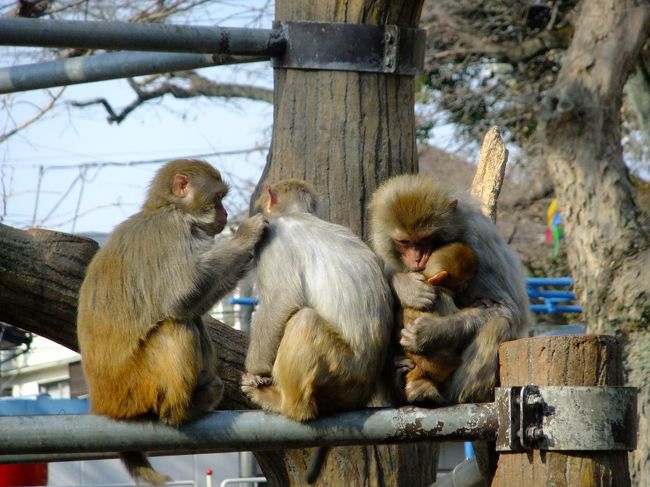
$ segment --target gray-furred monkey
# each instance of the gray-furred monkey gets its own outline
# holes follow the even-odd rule
[[[345,227],[324,221],[315,216],[317,202],[313,190],[304,181],[287,180],[266,188],[258,204],[269,221],[268,230],[259,247],[256,271],[260,303],[254,314],[246,363],[246,373],[242,379],[242,390],[256,403],[268,411],[277,412],[297,421],[309,420],[322,413],[350,409],[366,405],[383,370],[393,325],[392,295],[379,260],[366,244]]]
[[[386,181],[374,194],[370,205],[373,246],[378,255],[383,259],[390,274],[394,289],[402,306],[427,310],[436,299],[435,291],[425,283],[419,271],[423,270],[432,252],[444,245],[453,242],[461,242],[468,245],[477,255],[478,268],[468,287],[456,293],[454,298],[460,310],[448,316],[422,316],[402,329],[400,342],[406,351],[425,355],[441,350],[462,350],[461,365],[453,374],[446,386],[445,398],[448,403],[491,401],[498,371],[498,347],[501,342],[518,338],[524,335],[529,325],[529,307],[522,269],[518,258],[498,232],[497,228],[470,202],[453,199],[430,177],[414,175],[401,175]]]
[[[146,416],[154,417],[167,424],[177,426],[213,408],[222,397],[223,384],[218,374],[217,359],[201,316],[221,297],[232,289],[252,264],[254,248],[264,232],[265,222],[260,214],[242,223],[232,238],[215,241],[214,236],[224,229],[228,216],[221,202],[229,190],[219,172],[206,162],[194,160],[175,160],[163,166],[153,178],[143,209],[118,226],[91,262],[80,290],[77,323],[79,344],[90,395],[90,409],[94,413],[118,419],[128,419]],[[126,452],[120,456],[136,481],[159,485],[170,479],[154,470],[142,452]]]

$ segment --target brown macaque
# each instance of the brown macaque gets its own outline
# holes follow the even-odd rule
[[[218,374],[217,358],[201,316],[209,310],[217,300],[233,289],[252,264],[255,246],[262,236],[266,223],[260,214],[242,223],[232,238],[215,240],[227,223],[227,213],[221,202],[229,190],[219,172],[206,162],[194,160],[174,160],[160,169],[151,183],[143,209],[117,227],[92,260],[80,290],[77,323],[78,337],[83,366],[89,390],[91,412],[117,419],[153,417],[168,425],[178,426],[214,408],[222,398],[223,384]],[[170,479],[154,470],[142,452],[121,453],[123,462],[137,483],[162,484]]]
[[[493,225],[471,201],[451,198],[432,178],[418,175],[403,175],[388,180],[374,193],[370,206],[373,245],[378,255],[383,259],[394,290],[402,306],[424,310],[430,309],[442,293],[427,284],[421,272],[436,249],[453,242],[465,243],[476,254],[478,265],[475,275],[465,288],[454,293],[454,300],[460,309],[446,316],[423,315],[402,327],[400,343],[407,352],[430,356],[442,350],[461,351],[461,363],[445,384],[444,399],[446,403],[480,402],[492,400],[498,372],[498,348],[500,343],[523,336],[529,326],[528,300],[520,261]]]
[[[427,284],[436,287],[436,299],[431,309],[425,311],[407,307],[403,309],[402,326],[409,326],[415,320],[423,316],[437,317],[449,315],[459,311],[453,300],[454,294],[464,290],[475,275],[478,265],[476,255],[466,243],[454,242],[433,250],[422,273]],[[456,349],[444,349],[435,351],[432,355],[421,355],[406,351],[406,358],[399,358],[395,361],[400,371],[406,371],[404,392],[407,402],[425,401],[437,405],[443,404],[445,401],[440,389],[444,382],[461,363],[461,351]]]
[[[269,221],[268,231],[258,249],[256,272],[259,303],[253,316],[245,373],[242,379],[242,389],[252,401],[268,411],[278,413],[297,421],[311,420],[319,415],[366,406],[375,392],[386,360],[394,322],[392,293],[378,258],[367,245],[348,228],[317,218],[317,201],[313,188],[303,181],[288,180],[266,187],[257,204]],[[308,467],[307,482],[315,480],[327,449],[320,449]]]

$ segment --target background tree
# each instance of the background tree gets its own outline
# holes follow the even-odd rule
[[[614,334],[625,339],[626,369],[628,384],[641,387],[639,447],[632,457],[633,485],[647,485],[650,480],[648,457],[648,412],[650,372],[647,366],[650,280],[648,275],[650,214],[647,185],[630,175],[629,166],[647,176],[647,156],[641,145],[647,145],[648,96],[648,4],[644,1],[557,1],[541,2],[491,1],[448,1],[426,2],[421,23],[429,28],[428,73],[424,85],[448,120],[458,125],[458,134],[467,141],[475,140],[492,122],[503,126],[510,141],[521,148],[526,165],[521,177],[528,181],[526,202],[554,193],[559,200],[566,232],[568,263],[590,332]]]

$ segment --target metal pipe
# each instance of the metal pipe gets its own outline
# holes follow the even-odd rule
[[[0,68],[0,94],[44,88],[151,74],[195,69],[210,66],[260,61],[268,57],[232,57],[216,58],[211,54],[163,52],[159,53],[145,52],[113,52],[63,60]]]
[[[258,55],[273,56],[282,54],[286,46],[286,41],[280,30],[228,27],[208,27],[150,23],[74,21],[14,18],[1,18],[0,23],[0,45],[119,50],[143,51],[188,52],[219,53],[238,55]]]
[[[194,422],[177,429],[150,421],[115,421],[95,415],[12,416],[0,417],[0,430],[4,439],[0,444],[0,464],[15,461],[29,461],[30,454],[43,461],[46,453],[54,457],[58,454],[83,454],[132,451],[191,453],[237,451],[341,445],[385,444],[403,442],[496,439],[497,421],[496,403],[483,404],[464,404],[445,408],[431,409],[411,407],[362,409],[322,418],[306,423],[292,421],[282,416],[256,411],[221,411],[209,414]]]

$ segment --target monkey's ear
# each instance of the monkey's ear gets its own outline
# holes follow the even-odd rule
[[[269,197],[267,204],[266,213],[270,213],[273,208],[277,205],[278,201],[278,197],[277,192],[273,191],[270,186],[269,184],[265,184],[265,190],[267,193]]]
[[[458,199],[453,199],[455,200],[450,201],[448,205],[449,208],[453,209],[457,208],[458,204]]]
[[[183,174],[175,174],[174,179],[172,187],[172,191],[175,196],[181,198],[185,197],[187,195],[189,183],[189,177]]]
[[[426,280],[427,284],[434,286],[440,285],[449,275],[450,274],[446,271],[440,271]]]

